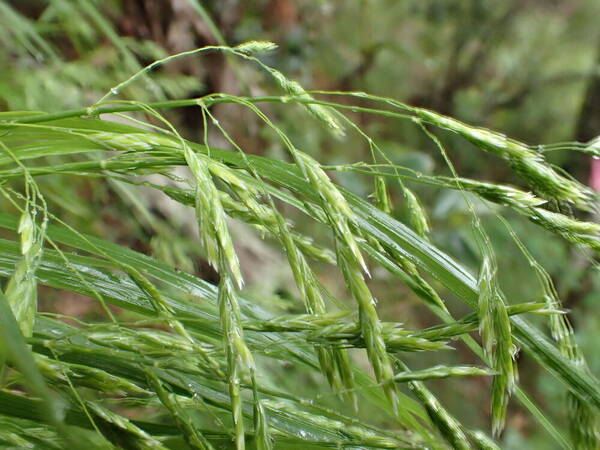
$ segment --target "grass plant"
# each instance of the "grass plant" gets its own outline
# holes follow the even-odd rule
[[[571,325],[548,275],[513,230],[509,230],[545,289],[543,299],[511,299],[502,294],[492,245],[473,207],[473,231],[481,244],[478,276],[433,243],[426,209],[407,181],[461,191],[467,200],[493,207],[499,216],[514,211],[593,256],[599,252],[598,224],[581,220],[572,212],[596,210],[596,195],[546,162],[542,151],[511,138],[387,98],[356,92],[310,92],[259,58],[276,45],[253,41],[236,47],[212,46],[160,59],[141,69],[126,57],[131,76],[107,91],[97,103],[59,112],[15,111],[0,113],[0,189],[8,209],[0,215],[0,273],[6,280],[0,296],[0,354],[3,372],[0,394],[0,442],[10,447],[53,448],[199,448],[498,448],[494,441],[504,430],[509,402],[520,403],[562,448],[597,448],[600,385],[572,337]],[[63,221],[56,205],[45,198],[47,181],[54,179],[99,178],[139,193],[151,190],[195,212],[202,255],[218,272],[219,283],[211,283],[105,238],[85,234]],[[453,176],[424,175],[391,163],[377,146],[377,136],[368,136],[352,121],[352,110],[408,122],[425,131],[451,166],[451,150],[444,147],[441,131],[453,133],[503,160],[524,184],[520,187]],[[142,79],[154,86],[151,72],[177,58],[198,57],[210,51],[224,52],[251,68],[264,71],[284,93],[271,96],[237,96],[221,93],[183,100],[125,100],[121,96]],[[242,270],[229,226],[231,218],[244,222],[284,251],[302,312],[282,315],[254,300],[244,289]],[[325,127],[343,145],[343,139],[367,139],[374,156],[372,162],[324,165],[296,145],[265,104],[287,111],[299,106],[307,127]],[[382,269],[412,290],[441,321],[437,326],[420,330],[384,320],[369,285],[370,274]],[[491,420],[489,430],[472,430],[445,407],[428,386],[429,380],[456,378],[467,384],[472,377],[489,377]],[[236,124],[219,124],[210,108],[223,102],[250,111],[289,155],[288,161],[250,154],[225,131]],[[556,424],[518,383],[516,357],[518,351],[535,361],[564,386],[570,424]],[[103,306],[104,318],[92,322],[38,311],[38,286],[89,297]],[[479,364],[442,365],[412,370],[404,359],[408,352],[453,352],[458,339],[464,341]],[[289,364],[299,373],[321,379],[324,397],[304,398],[288,386],[278,386],[273,372],[285,374]],[[185,140],[164,114],[167,109],[196,107],[204,141]],[[374,178],[375,202],[370,202],[338,184],[335,176],[347,171]],[[286,216],[291,208],[329,231],[330,243],[317,243]],[[336,297],[320,279],[317,268],[325,265],[343,279],[350,302]],[[411,216],[407,224],[392,217],[388,190],[397,182]],[[368,404],[389,426],[364,423],[359,411]],[[472,312],[461,319],[451,316],[452,303],[464,303]],[[221,135],[229,148],[213,147],[208,132]],[[364,351],[370,367],[360,366],[357,355]],[[324,398],[339,396],[337,410]]]

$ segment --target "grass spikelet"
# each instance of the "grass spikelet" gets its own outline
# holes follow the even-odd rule
[[[18,228],[21,240],[21,252],[23,256],[17,264],[15,270],[6,287],[6,296],[24,336],[28,337],[32,335],[35,314],[37,311],[37,281],[35,277],[35,272],[40,262],[43,250],[41,234],[36,230],[36,226],[31,217],[30,213],[27,209],[22,215]]]
[[[363,337],[368,356],[373,368],[376,380],[383,384],[383,389],[397,415],[398,412],[398,395],[395,387],[390,381],[393,376],[393,370],[391,362],[386,350],[382,327],[375,306],[375,302],[353,257],[348,254],[349,250],[339,245],[338,250],[338,259],[340,263],[342,273],[351,293],[359,305],[359,320],[361,333]]]
[[[487,354],[491,355],[498,339],[496,335],[494,324],[494,310],[496,299],[496,294],[493,283],[493,278],[495,275],[492,271],[491,262],[486,258],[484,258],[481,269],[478,282],[479,293],[478,310],[480,334],[481,333],[484,345],[484,349]]]
[[[432,351],[447,350],[452,349],[439,339],[432,341],[419,336],[413,335],[409,332],[405,330],[400,330],[396,328],[396,324],[382,323],[382,338],[388,351],[402,351],[409,352]],[[358,325],[348,322],[324,326],[307,334],[307,340],[345,347],[368,348],[369,342],[363,335],[359,322]]]
[[[544,300],[548,310],[561,310],[562,305],[550,276],[544,268],[538,263],[520,238],[519,238],[510,225],[505,219],[501,218],[501,222],[505,225],[511,237],[521,252],[535,272],[544,294]],[[568,358],[579,364],[584,364],[574,339],[572,327],[565,314],[554,314],[550,316],[550,328],[552,336],[559,346],[560,351]]]
[[[87,387],[97,389],[108,394],[122,396],[147,396],[151,394],[135,384],[124,378],[115,376],[105,371],[84,365],[78,364],[67,363],[41,355],[35,356],[37,366],[40,371],[46,377],[56,383],[67,385],[70,378],[77,379],[77,383]]]
[[[152,139],[145,134],[141,133],[130,133],[124,134],[105,132],[99,132],[87,137],[92,141],[99,143],[104,147],[114,151],[146,151],[158,147],[165,142],[164,140]]]
[[[377,203],[377,207],[387,214],[391,214],[392,210],[391,200],[387,188],[385,178],[381,176],[377,176],[374,178],[375,186],[375,198]]]
[[[234,49],[239,52],[251,55],[251,54],[264,53],[276,50],[279,47],[275,43],[267,41],[257,41],[253,40],[237,45]]]
[[[152,356],[158,358],[180,352],[186,354],[186,358],[192,361],[195,367],[220,378],[224,376],[220,368],[220,364],[214,359],[215,349],[197,341],[192,342],[190,338],[173,333],[144,329],[134,331],[124,327],[118,327],[119,335],[114,335],[115,329],[99,330],[92,328],[85,333],[86,338],[91,342],[99,346],[128,351],[137,354]],[[54,340],[51,345],[56,346],[61,345]]]
[[[435,326],[418,332],[412,335],[418,336],[428,340],[446,340],[451,339],[457,336],[465,334],[478,329],[479,325],[478,314],[472,313],[459,320],[439,326]],[[520,304],[507,306],[507,313],[509,316],[528,313],[541,314],[562,314],[564,311],[548,310],[546,303],[524,303]]]
[[[21,259],[17,262],[13,273],[7,284],[5,293],[7,301],[15,317],[24,336],[28,338],[32,335],[35,317],[37,310],[37,288],[36,271],[40,263],[43,253],[43,248],[48,220],[46,203],[27,167],[20,161],[12,150],[0,140],[0,147],[22,169],[25,181],[25,207],[21,213],[17,230],[20,240]],[[43,214],[41,225],[37,226],[35,219],[39,207]],[[3,189],[2,194],[7,195]],[[41,207],[37,204],[39,199]]]
[[[240,314],[235,291],[231,281],[228,277],[223,276],[219,285],[219,294],[218,298],[219,316],[223,332],[227,361],[229,390],[236,446],[237,450],[243,450],[245,446],[245,438],[241,392],[241,382],[244,375],[250,373],[251,378],[255,369],[253,357],[243,339],[243,333],[240,325]]]
[[[586,210],[591,197],[588,189],[578,183],[561,176],[545,163],[541,154],[534,151],[524,144],[510,139],[503,135],[484,129],[470,126],[459,121],[428,110],[418,108],[414,110],[422,119],[460,135],[480,148],[493,153],[507,160],[511,166],[520,176],[525,181],[536,191],[550,199],[563,200],[574,204]]]
[[[276,331],[291,332],[314,331],[322,332],[326,326],[341,326],[345,330],[350,330],[349,332],[359,331],[354,322],[342,320],[350,316],[349,312],[338,313],[337,312],[317,315],[312,313],[306,314],[281,315],[265,320],[247,320],[243,322],[244,328],[256,331]]]
[[[449,346],[443,341],[430,341],[421,337],[411,336],[396,336],[392,333],[384,332],[384,340],[389,351],[415,352],[449,350],[453,350],[453,347]]]
[[[293,238],[286,225],[282,216],[278,214],[277,221],[280,240],[285,250],[297,287],[309,313],[323,315],[326,311],[326,307],[321,294],[318,281],[303,255],[295,244]],[[316,347],[317,354],[320,365],[326,376],[330,385],[337,389],[344,387],[350,399],[356,404],[356,398],[354,394],[354,381],[348,358],[343,349],[330,349],[322,347]]]
[[[243,51],[235,53],[245,58],[252,60],[269,73],[282,88],[291,96],[296,100],[301,100],[303,105],[311,115],[321,122],[325,124],[333,133],[339,137],[344,135],[344,130],[335,116],[328,107],[317,104],[312,97],[298,82],[289,79],[281,72],[265,64],[258,59]],[[250,47],[256,46],[256,44],[251,44]],[[286,101],[285,97],[282,101]]]
[[[540,153],[518,158],[510,159],[511,165],[517,174],[528,183],[531,188],[547,198],[565,201],[573,204],[580,208],[587,210],[592,197],[590,191],[585,187],[574,181],[561,176],[546,163]]]
[[[547,200],[542,199],[529,192],[523,191],[510,186],[485,182],[464,178],[457,179],[442,177],[436,177],[439,181],[443,181],[452,186],[472,192],[487,200],[497,203],[520,208],[539,206],[547,202]]]
[[[322,122],[338,136],[344,136],[344,130],[339,122],[327,107],[312,103],[304,103],[305,107],[313,117]],[[289,95],[305,100],[311,100],[313,99],[298,82],[289,79],[280,72],[275,69],[265,66],[262,67],[266,67],[273,77],[278,83]]]
[[[539,224],[549,230],[564,235],[571,235],[575,236],[579,234],[586,234],[595,236],[600,235],[600,225],[596,223],[580,221],[575,219],[572,219],[565,215],[540,208],[534,208],[529,210],[530,214],[529,216],[532,221]]]
[[[496,344],[494,359],[494,367],[499,373],[493,377],[492,386],[492,424],[493,434],[497,435],[504,429],[509,398],[514,389],[517,375],[515,366],[513,360],[515,349],[512,345],[512,340],[508,318],[503,307],[500,307],[496,313],[495,326],[499,329],[498,337],[499,341]]]
[[[589,405],[569,392],[567,395],[567,406],[569,409],[569,433],[576,448],[583,450],[597,450],[600,443],[600,418],[598,412]]]
[[[253,382],[254,408],[253,419],[254,417],[254,442],[257,450],[272,450],[273,444],[269,431],[268,418],[265,408],[259,398],[255,382]]]
[[[326,310],[324,302],[314,275],[302,253],[298,249],[284,222],[283,217],[278,216],[279,235],[283,244],[297,286],[300,291],[301,297],[305,303],[307,311],[312,314],[323,314]]]
[[[341,216],[349,220],[353,220],[354,216],[350,208],[342,194],[337,189],[326,174],[321,168],[319,163],[311,157],[305,153],[298,151],[293,155],[304,174],[314,187],[319,186],[318,191],[324,202],[328,202],[333,210],[337,210]]]
[[[231,354],[236,358],[237,363],[243,372],[248,372],[252,373],[255,369],[254,361],[252,355],[243,339],[243,332],[240,326],[240,314],[236,291],[231,281],[226,277],[221,280],[219,287],[219,311],[220,319],[223,324],[223,331],[226,336],[228,345],[233,346]]]
[[[217,270],[227,270],[240,288],[243,284],[242,277],[238,259],[226,224],[225,215],[219,196],[218,191],[211,177],[206,163],[186,145],[184,151],[186,161],[196,181],[196,212],[200,228],[201,239],[209,261]],[[227,264],[220,268],[218,262],[221,252]]]
[[[488,256],[484,254],[484,257],[478,282],[479,293],[478,312],[480,324],[480,333],[482,337],[485,354],[492,360],[492,366],[497,372],[493,379],[492,386],[492,427],[494,435],[500,434],[504,426],[509,397],[514,388],[517,375],[513,361],[514,347],[512,341],[511,328],[506,306],[495,284],[495,266]]]
[[[433,111],[419,108],[415,110],[418,116],[435,125],[456,133],[464,137],[478,146],[504,157],[509,155],[514,157],[527,155],[531,151],[526,147],[522,148],[515,146],[509,147],[509,140],[504,135],[481,128],[473,127],[452,118],[437,113]]]
[[[415,232],[424,239],[427,239],[427,236],[430,230],[426,214],[421,204],[413,192],[403,185],[403,194],[407,204],[411,224]]]
[[[285,412],[289,412],[294,411],[300,419],[312,423],[317,424],[340,435],[351,436],[351,442],[360,442],[363,446],[379,448],[402,448],[402,442],[399,434],[379,435],[375,434],[370,427],[358,421],[351,421],[351,423],[345,423],[341,419],[345,417],[340,414],[334,413],[333,417],[324,415],[323,413],[333,411],[323,408],[319,408],[315,411],[298,410],[297,403],[284,400],[263,400],[263,404],[269,409],[277,410]],[[339,442],[332,442],[329,446],[339,446]]]
[[[146,449],[167,450],[168,447],[166,447],[158,440],[135,425],[126,418],[107,409],[94,402],[88,401],[84,403],[86,407],[97,416],[107,422],[116,426],[121,432],[127,436],[124,440],[128,441],[128,445],[133,445],[141,449]]]
[[[27,254],[31,249],[36,240],[35,238],[36,232],[35,228],[35,224],[33,220],[29,211],[25,210],[22,214],[19,223],[18,230],[17,230],[20,236],[21,244],[21,254]]]
[[[335,366],[337,374],[341,382],[341,384],[348,392],[346,395],[351,402],[355,410],[358,410],[358,399],[355,393],[356,386],[354,377],[353,366],[348,353],[345,349],[338,349],[332,348],[331,352]]]
[[[353,258],[368,275],[368,269],[350,227],[354,220],[354,216],[344,197],[334,185],[316,161],[308,155],[298,151],[293,154],[296,160],[313,187],[317,190],[322,200],[322,206],[328,217],[328,221],[334,229],[337,237],[349,251]]]
[[[244,321],[244,328],[256,331],[268,332],[272,331],[295,332],[307,332],[306,337],[307,341],[328,345],[362,348],[367,346],[367,342],[363,336],[360,322],[342,320],[348,313],[337,314],[281,316],[264,321]],[[437,335],[431,340],[420,335],[420,333],[402,329],[401,324],[381,322],[381,335],[386,347],[391,351],[433,351],[451,349],[443,342],[444,338]],[[471,320],[475,324],[475,317]]]
[[[445,366],[439,365],[427,369],[412,371],[397,372],[394,376],[393,380],[397,382],[420,381],[435,379],[440,379],[453,377],[470,376],[486,376],[491,375],[494,373],[488,369],[471,366]]]
[[[482,450],[500,450],[500,447],[488,436],[483,432],[479,430],[469,431],[469,434],[473,441],[477,449]]]

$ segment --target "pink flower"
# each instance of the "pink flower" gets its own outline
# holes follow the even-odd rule
[[[600,192],[600,159],[593,158],[591,162],[591,167],[589,184],[595,191]]]

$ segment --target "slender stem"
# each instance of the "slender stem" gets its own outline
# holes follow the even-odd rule
[[[356,112],[362,112],[380,115],[393,118],[408,119],[412,120],[414,116],[407,114],[401,114],[390,111],[342,104],[302,97],[286,96],[237,97],[221,94],[212,94],[211,96],[191,99],[175,100],[148,103],[144,106],[156,109],[168,109],[180,107],[198,106],[200,102],[207,106],[224,103],[238,103],[242,101],[250,103],[296,103],[321,105]],[[143,105],[126,102],[119,102],[118,104],[100,105],[47,114],[43,114],[6,121],[0,121],[0,123],[36,123],[52,121],[74,117],[91,116],[120,112],[141,111],[145,109]]]

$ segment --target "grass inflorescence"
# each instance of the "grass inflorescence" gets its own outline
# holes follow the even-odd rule
[[[518,401],[565,448],[591,448],[598,443],[595,421],[600,407],[600,386],[574,342],[571,327],[551,279],[515,234],[514,238],[543,286],[544,298],[528,303],[507,299],[499,282],[494,248],[473,206],[474,197],[515,211],[570,242],[598,251],[598,225],[552,209],[552,205],[566,204],[586,211],[592,209],[592,195],[585,187],[556,171],[531,147],[510,138],[386,98],[359,93],[327,93],[368,102],[370,107],[324,100],[258,59],[262,53],[276,49],[273,43],[253,41],[235,47],[211,46],[163,58],[137,71],[91,106],[56,113],[14,112],[0,114],[0,190],[13,212],[0,214],[0,226],[11,239],[0,239],[0,272],[7,281],[0,297],[2,341],[0,355],[5,370],[0,398],[1,442],[24,446],[38,444],[50,448],[68,448],[73,428],[89,446],[100,448],[203,448],[345,448],[494,448],[506,422],[510,401]],[[51,177],[100,178],[140,192],[153,191],[190,210],[198,225],[198,247],[219,278],[213,284],[154,258],[115,243],[78,232],[49,210],[42,181]],[[199,98],[148,103],[115,99],[158,66],[185,56],[199,55],[217,50],[262,68],[285,95],[251,98],[219,93]],[[230,228],[231,218],[244,222],[282,249],[295,287],[296,314],[278,314],[244,289],[242,263]],[[432,140],[452,170],[452,176],[422,174],[391,163],[377,143],[344,114],[348,109],[410,122]],[[460,191],[468,202],[481,258],[477,276],[435,245],[427,207],[409,181]],[[328,166],[301,150],[265,110],[260,103],[300,104],[339,139],[354,133],[368,142],[373,162]],[[517,347],[565,386],[569,398],[572,444],[560,436],[563,428],[544,415],[518,384],[515,356]],[[428,384],[430,380],[466,379],[491,376],[491,433],[470,429],[449,411]],[[457,134],[483,150],[502,157],[531,190],[458,176],[436,128]],[[420,330],[384,319],[370,284],[370,274],[382,270],[409,288],[442,322]],[[252,113],[289,153],[289,162],[248,154],[213,116],[212,105],[229,102]],[[104,306],[105,319],[86,321],[38,312],[37,289],[41,285],[93,299]],[[332,409],[329,402],[305,398],[288,385],[277,386],[280,361],[307,376],[326,381],[318,386],[340,397],[348,408]],[[457,339],[463,340],[479,363],[409,369],[407,353],[454,351]],[[185,140],[159,110],[184,106],[200,107],[203,141]],[[351,171],[374,178],[374,205],[339,185],[334,177],[337,171]],[[289,206],[328,232],[329,240],[323,244],[295,226],[288,214]],[[394,217],[390,183],[394,181],[408,213],[406,225]],[[325,266],[341,280],[346,290],[333,296],[320,276],[319,268]],[[362,421],[359,412],[365,404],[386,418],[387,427]],[[473,312],[456,320],[447,306],[459,300]],[[229,151],[212,146],[208,130],[222,137]],[[527,315],[546,321],[551,336],[530,323]],[[105,113],[117,113],[130,124],[102,120]],[[128,314],[114,315],[106,305],[118,306]],[[364,352],[369,368],[358,358]],[[472,336],[479,330],[481,346]]]

